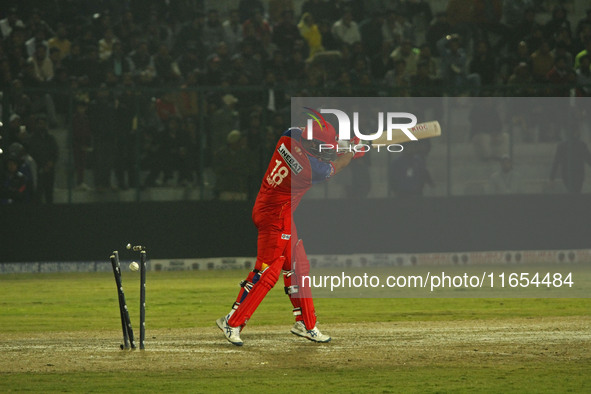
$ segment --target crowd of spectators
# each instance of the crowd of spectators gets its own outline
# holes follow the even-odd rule
[[[104,190],[172,184],[187,185],[209,182],[200,178],[208,167],[221,177],[221,154],[233,155],[233,166],[252,168],[247,172],[230,171],[225,176],[260,179],[260,172],[279,134],[289,125],[289,96],[429,96],[452,95],[490,96],[503,95],[532,96],[568,96],[573,88],[580,97],[591,95],[591,10],[572,27],[566,9],[559,5],[550,10],[542,9],[539,1],[449,0],[445,11],[434,14],[427,0],[305,0],[297,14],[292,1],[239,0],[235,9],[205,9],[203,0],[153,1],[144,0],[104,1],[13,1],[14,7],[3,7],[0,17],[0,88],[5,96],[2,107],[4,123],[0,145],[8,158],[2,167],[2,201],[33,200],[51,202],[55,165],[58,155],[55,139],[47,129],[62,125],[70,128],[75,188]],[[217,195],[250,193],[247,182],[218,181]],[[91,168],[95,184],[88,186],[85,181],[85,169]],[[549,11],[552,17],[543,25],[536,16]],[[13,166],[30,166],[33,159],[37,169],[15,170]]]

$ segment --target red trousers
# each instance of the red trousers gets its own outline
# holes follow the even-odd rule
[[[258,230],[257,247],[257,258],[254,269],[261,270],[266,267],[262,264],[269,265],[281,256],[285,256],[285,262],[282,270],[291,270],[292,256],[295,245],[298,239],[297,234],[290,207],[281,211],[279,215],[259,212],[255,206],[253,213],[253,221]]]

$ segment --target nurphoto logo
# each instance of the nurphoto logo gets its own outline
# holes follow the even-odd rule
[[[373,147],[380,151],[380,147],[385,147],[388,152],[402,152],[403,146],[399,144],[381,143],[381,141],[391,141],[392,139],[394,130],[401,131],[408,141],[417,141],[418,139],[411,130],[417,125],[417,118],[414,114],[405,112],[378,112],[378,128],[374,133],[364,134],[359,127],[359,112],[352,112],[353,120],[352,123],[348,114],[341,110],[322,108],[319,112],[309,107],[305,107],[310,118],[308,118],[305,139],[313,139],[313,125],[315,121],[321,128],[328,127],[327,123],[322,114],[331,114],[336,117],[338,124],[338,141],[348,141],[352,139],[352,130],[355,137],[363,141],[373,141]],[[344,146],[339,144],[337,151],[344,151],[366,152],[370,150],[372,146],[362,143],[360,144]],[[320,150],[335,148],[330,144],[320,144]],[[396,123],[401,119],[406,119],[410,122],[402,123]],[[384,124],[386,133],[384,137]]]

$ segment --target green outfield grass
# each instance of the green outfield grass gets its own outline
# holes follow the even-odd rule
[[[579,338],[572,344],[568,339],[535,341],[538,332],[552,336],[551,332],[533,331],[521,354],[519,344],[499,343],[489,355],[481,356],[486,338],[479,338],[480,349],[459,346],[422,349],[401,359],[395,349],[415,348],[418,342],[414,339],[397,338],[387,332],[374,336],[363,332],[364,326],[378,331],[380,326],[409,328],[425,326],[453,329],[456,325],[465,331],[471,325],[524,327],[521,334],[527,338],[527,322],[556,322],[556,329],[560,329],[562,322],[575,322],[582,333],[590,326],[591,299],[484,299],[466,298],[450,299],[316,299],[320,325],[328,332],[333,324],[347,331],[348,327],[360,327],[362,337],[376,346],[363,355],[353,356],[343,347],[354,346],[355,334],[348,338],[346,343],[334,341],[322,348],[310,343],[291,342],[270,350],[263,349],[260,342],[245,346],[239,355],[222,353],[235,348],[223,341],[218,341],[213,321],[229,310],[245,272],[238,271],[193,271],[189,272],[149,272],[147,284],[147,332],[165,336],[168,331],[183,333],[212,335],[209,353],[228,360],[201,365],[197,354],[193,365],[172,363],[161,370],[144,371],[132,365],[129,372],[89,366],[66,371],[53,371],[49,368],[23,368],[25,372],[0,370],[0,391],[145,392],[245,391],[250,392],[443,392],[467,391],[488,392],[590,392],[591,345],[588,340]],[[120,323],[113,275],[108,273],[0,275],[0,344],[11,349],[10,355],[18,359],[20,350],[14,344],[28,338],[80,336],[92,338],[113,335],[113,345],[120,339]],[[291,325],[291,309],[281,286],[275,287],[248,324],[256,333]],[[138,322],[139,274],[124,272],[123,281],[133,325]],[[271,363],[238,363],[236,357],[258,360],[263,354]],[[72,356],[88,361],[91,355],[74,352]],[[32,346],[24,345],[23,354],[30,355]],[[432,331],[427,331],[420,337],[428,341]],[[150,357],[150,343],[147,351],[137,356]],[[6,351],[0,357],[9,365]],[[384,335],[383,348],[380,352],[380,340]],[[198,353],[198,345],[191,349]],[[178,360],[185,356],[178,352]]]

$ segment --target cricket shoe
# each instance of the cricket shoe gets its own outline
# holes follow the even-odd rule
[[[224,334],[227,340],[231,343],[237,346],[242,346],[243,342],[240,337],[240,327],[232,327],[228,325],[228,317],[224,316],[216,320],[216,323],[218,327]]]
[[[297,321],[291,329],[291,333],[295,335],[303,337],[315,342],[324,343],[331,341],[331,337],[327,335],[321,333],[316,326],[312,330],[307,330],[304,323],[301,321]]]

